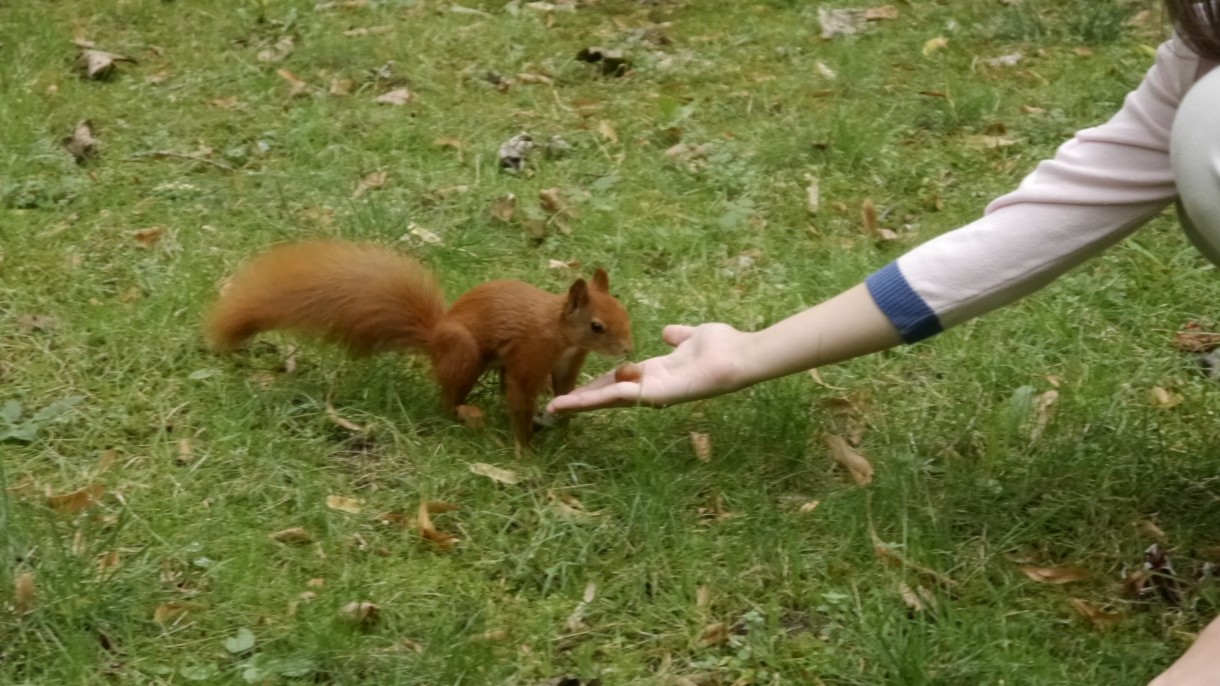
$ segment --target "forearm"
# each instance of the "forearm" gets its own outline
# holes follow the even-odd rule
[[[828,300],[757,332],[742,334],[739,340],[741,365],[738,371],[740,386],[746,386],[798,372],[850,359],[889,348],[902,342],[897,330],[878,307],[864,284],[860,284]]]

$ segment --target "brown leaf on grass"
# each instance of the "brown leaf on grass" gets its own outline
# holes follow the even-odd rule
[[[598,133],[606,140],[612,143],[618,143],[619,139],[617,131],[613,122],[608,120],[601,120],[598,122],[597,129]]]
[[[549,493],[552,509],[557,513],[566,518],[571,519],[581,519],[599,516],[602,513],[588,511],[580,500],[568,493],[557,493],[553,491]]]
[[[935,37],[925,42],[920,52],[926,57],[930,56],[934,53],[947,47],[949,42],[948,38],[942,37]]]
[[[239,99],[236,95],[223,98],[212,99],[207,102],[208,105],[223,109],[231,109],[239,104]]]
[[[295,97],[307,94],[309,90],[309,84],[299,77],[293,72],[287,69],[281,68],[275,72],[290,85],[289,97]]]
[[[914,612],[921,612],[934,605],[934,596],[923,586],[917,585],[913,588],[904,582],[900,582],[898,589],[904,604]]]
[[[1167,540],[1167,535],[1159,526],[1150,520],[1144,519],[1136,522],[1136,528],[1144,535],[1157,541],[1164,542]]]
[[[1032,566],[1020,566],[1021,571],[1031,580],[1042,583],[1059,585],[1086,579],[1090,576],[1089,570],[1078,567],[1058,567],[1052,568]]]
[[[146,249],[150,249],[157,245],[164,236],[167,227],[164,225],[159,225],[131,232],[132,238],[142,247]]]
[[[1034,424],[1030,434],[1031,441],[1037,441],[1042,435],[1052,419],[1054,415],[1055,403],[1057,402],[1059,395],[1058,391],[1052,389],[1040,394],[1035,401],[1034,406]]]
[[[76,125],[71,135],[63,139],[62,143],[78,164],[83,164],[96,154],[98,141],[94,136],[92,125],[89,120],[83,120]]]
[[[93,79],[104,79],[112,75],[118,62],[135,62],[135,60],[121,55],[105,51],[93,49],[85,49],[79,55],[76,62],[76,67],[87,77]]]
[[[550,188],[539,191],[539,203],[541,208],[545,211],[551,214],[558,214],[564,212],[566,208],[565,204],[560,197],[558,188]]]
[[[105,485],[95,484],[67,494],[52,495],[48,492],[46,500],[49,507],[61,514],[74,514],[89,508],[98,501],[105,492]]]
[[[582,263],[578,260],[569,260],[567,261],[555,259],[549,259],[547,265],[548,269],[557,270],[572,270],[579,269]]]
[[[387,33],[393,30],[391,26],[383,25],[368,27],[360,27],[346,30],[342,33],[346,37],[362,37],[372,35],[377,35]]]
[[[345,619],[355,624],[365,627],[371,626],[375,624],[379,621],[380,613],[380,607],[370,602],[351,602],[340,608],[340,615]]]
[[[822,6],[818,6],[818,19],[821,29],[820,38],[825,39],[830,39],[836,36],[857,34],[867,29],[868,21],[867,9],[848,8],[832,9]]]
[[[508,193],[498,197],[493,201],[491,212],[493,217],[503,222],[508,223],[512,221],[516,211],[517,203],[517,197],[512,193]]]
[[[17,615],[24,615],[34,610],[37,600],[35,577],[33,572],[23,572],[16,576],[14,583],[14,610]]]
[[[432,522],[430,514],[428,501],[421,501],[418,512],[418,528],[421,536],[426,539],[435,542],[437,546],[443,550],[448,550],[461,540],[452,534],[437,530]]]
[[[192,612],[200,610],[203,606],[197,603],[182,601],[171,601],[171,602],[160,604],[155,608],[153,616],[153,621],[159,625],[163,626],[175,623],[180,619]]]
[[[878,212],[875,204],[872,199],[866,198],[863,202],[861,208],[861,217],[864,234],[874,240],[883,241],[892,241],[898,239],[898,235],[890,229],[884,228],[879,225]]]
[[[292,527],[269,534],[270,538],[278,542],[290,544],[307,544],[313,542],[314,537],[308,530],[303,527]]]
[[[815,177],[811,175],[806,177],[807,185],[805,189],[806,199],[806,210],[809,214],[814,215],[818,213],[820,206],[820,191],[819,180]]]
[[[332,494],[327,496],[326,501],[327,508],[351,514],[359,514],[362,509],[362,501],[354,498]]]
[[[180,438],[177,444],[177,456],[175,459],[179,465],[186,465],[192,463],[194,460],[193,446],[189,438]]]
[[[17,318],[17,329],[23,333],[31,333],[36,331],[49,332],[59,327],[59,321],[56,317],[48,315],[22,315]]]
[[[377,171],[366,174],[361,180],[353,192],[352,198],[359,198],[369,191],[381,188],[385,186],[388,180],[388,172],[382,171]]]
[[[1199,323],[1191,321],[1183,329],[1175,334],[1173,344],[1175,348],[1183,352],[1194,353],[1208,353],[1220,347],[1220,333],[1204,331]]]
[[[798,512],[803,513],[809,513],[814,511],[821,504],[821,500],[812,500],[801,504],[798,508]]]
[[[712,448],[709,434],[705,433],[691,432],[690,437],[694,452],[697,459],[703,462],[709,462],[712,456]]]
[[[464,151],[466,146],[464,142],[459,139],[451,137],[439,137],[433,140],[432,144],[437,147],[448,148],[457,151],[460,157],[461,152]]]
[[[581,600],[574,610],[564,622],[564,630],[570,633],[577,633],[585,630],[588,628],[583,621],[585,613],[589,604],[593,601],[596,595],[597,585],[593,582],[589,582],[586,586]]]
[[[696,602],[696,607],[700,609],[705,609],[710,606],[711,598],[711,589],[709,585],[703,584],[696,589],[696,594],[695,598]]]
[[[874,474],[873,466],[865,457],[854,451],[848,443],[842,437],[829,433],[824,435],[823,440],[826,446],[830,449],[832,457],[839,465],[846,469],[855,483],[862,486],[870,484]]]
[[[897,7],[892,5],[887,5],[876,7],[865,9],[865,16],[868,21],[892,20],[899,18],[899,11]]]
[[[945,588],[955,588],[959,585],[955,580],[937,571],[909,560],[895,550],[893,546],[884,542],[878,535],[870,521],[870,535],[874,548],[874,552],[885,561],[894,566],[910,570],[936,583]]]
[[[295,47],[295,39],[290,35],[282,37],[272,46],[258,52],[256,57],[259,62],[270,63],[280,62],[287,58],[293,51]]]
[[[1165,409],[1169,409],[1177,406],[1184,402],[1184,397],[1179,394],[1158,386],[1151,389],[1148,394],[1149,402],[1153,405]]]
[[[409,89],[405,88],[400,88],[388,92],[375,98],[376,103],[392,105],[393,106],[404,106],[410,102],[412,95]]]
[[[1107,628],[1123,620],[1124,616],[1118,613],[1113,613],[1102,610],[1095,607],[1081,599],[1075,598],[1069,598],[1069,602],[1075,611],[1081,616],[1086,619],[1098,628]]]
[[[474,463],[469,466],[470,471],[475,474],[489,478],[496,482],[508,485],[515,485],[523,479],[513,471],[496,467],[486,463]]]
[[[99,554],[96,558],[96,565],[100,573],[101,572],[118,567],[121,562],[121,557],[118,551],[114,550]]]
[[[339,97],[350,95],[354,90],[356,86],[355,82],[351,79],[342,79],[336,78],[331,80],[328,91],[330,95]]]
[[[700,644],[707,647],[723,645],[727,643],[730,636],[729,627],[726,623],[718,622],[709,625],[702,630],[699,640]]]
[[[708,505],[697,508],[697,514],[699,518],[698,524],[708,526],[725,521],[736,516],[736,513],[730,511],[725,507],[724,500],[721,494],[718,490],[713,490],[708,496]]]
[[[109,470],[118,460],[119,454],[114,448],[101,451],[95,470],[95,474],[100,474]]]
[[[510,633],[504,629],[496,629],[492,630],[489,630],[474,637],[477,640],[489,642],[500,642],[506,640],[510,637]]]

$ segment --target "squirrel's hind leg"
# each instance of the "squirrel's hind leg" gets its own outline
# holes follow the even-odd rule
[[[437,328],[432,342],[431,353],[434,374],[441,391],[442,402],[446,410],[463,424],[472,428],[483,428],[483,414],[477,407],[463,404],[484,370],[484,365],[476,342],[471,334],[463,327],[441,323]]]

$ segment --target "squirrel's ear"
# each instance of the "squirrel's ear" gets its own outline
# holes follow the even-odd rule
[[[568,292],[568,296],[565,311],[568,313],[573,313],[586,307],[589,302],[589,298],[588,285],[584,279],[579,279],[573,283]]]
[[[595,289],[605,293],[609,292],[608,274],[604,269],[598,268],[593,275],[592,284]]]

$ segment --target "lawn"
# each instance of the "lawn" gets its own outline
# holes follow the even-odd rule
[[[1151,64],[1151,49],[1168,35],[1153,0],[895,1],[850,35],[821,36],[844,0],[502,2],[414,0],[0,0],[0,684],[947,684],[1142,684],[1165,667],[1220,610],[1220,589],[1207,564],[1220,561],[1217,382],[1173,342],[1179,329],[1220,327],[1216,274],[1179,234],[1171,211],[1113,250],[1027,300],[920,344],[665,411],[634,409],[581,415],[540,433],[536,452],[517,458],[495,382],[475,391],[490,426],[474,432],[445,417],[423,361],[396,355],[357,359],[315,341],[270,334],[237,354],[215,356],[204,347],[200,324],[223,279],[259,249],[295,239],[336,236],[398,246],[434,269],[451,299],[486,279],[517,278],[557,292],[600,265],[633,318],[638,358],[663,353],[662,325],[722,320],[746,329],[764,326],[851,286],[913,245],[971,220],[1076,130],[1105,120]],[[845,439],[875,470],[863,485],[830,456],[827,434]],[[502,168],[499,146],[524,131],[538,143],[521,172]],[[1134,580],[1153,543],[1172,561],[1172,573]],[[421,535],[420,503],[431,503],[431,524],[461,540],[448,548]],[[614,363],[591,357],[590,376]]]

